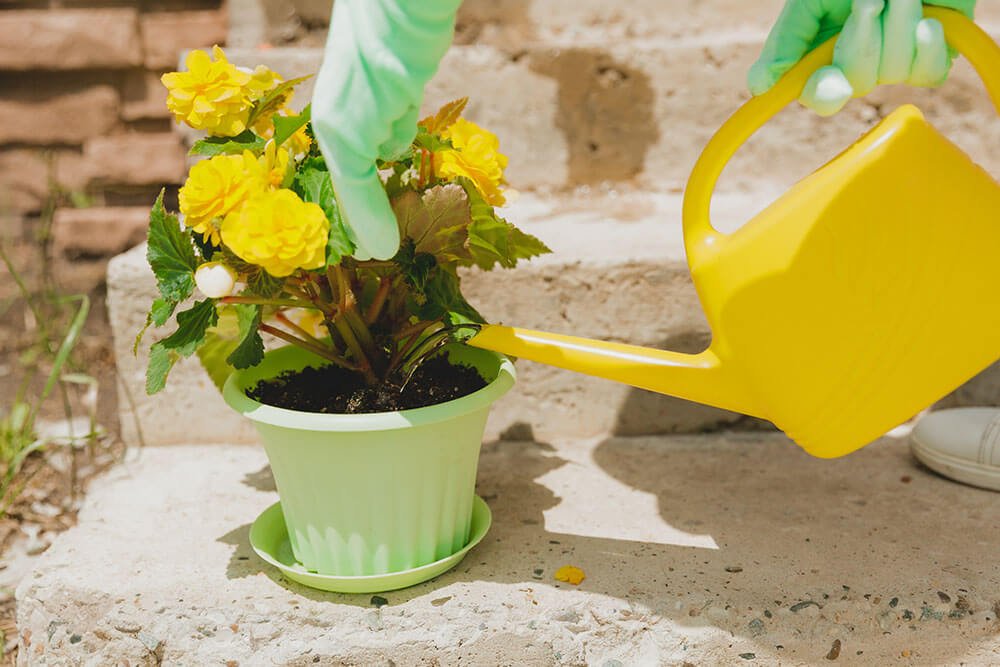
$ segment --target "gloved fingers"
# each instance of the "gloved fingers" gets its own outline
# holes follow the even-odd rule
[[[887,4],[882,21],[883,35],[881,61],[878,79],[879,84],[892,84],[903,83],[909,79],[916,52],[916,27],[922,19],[922,0],[892,0]]]
[[[836,66],[830,65],[816,71],[809,79],[799,99],[800,103],[822,116],[831,116],[840,111],[853,96],[853,88],[842,70]]]
[[[882,48],[882,15],[885,4],[884,0],[853,0],[851,12],[838,39],[834,52],[833,64],[840,68],[852,86],[855,96],[860,97],[868,94],[877,86]]]
[[[355,176],[341,172],[331,164],[331,176],[340,212],[348,228],[349,234],[356,247],[354,255],[357,259],[364,260],[373,258],[383,260],[392,258],[397,252],[400,240],[396,218],[391,208],[383,185],[373,165],[367,173],[360,176]]]
[[[820,30],[823,16],[817,13],[814,3],[797,0],[789,0],[769,34],[759,58],[752,66],[748,74],[748,85],[752,95],[760,95],[768,90],[811,49]]]
[[[940,22],[934,19],[922,19],[916,27],[916,54],[908,83],[915,86],[932,87],[940,85],[945,81],[949,73],[952,61],[949,52],[943,28]]]
[[[408,149],[416,136],[419,110],[416,106],[410,106],[406,111],[403,116],[394,121],[390,130],[390,137],[379,146],[378,151],[379,158],[385,160],[393,160]]]

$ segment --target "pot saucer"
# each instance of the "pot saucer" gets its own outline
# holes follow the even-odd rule
[[[250,532],[250,543],[254,550],[262,559],[280,570],[288,579],[312,588],[339,593],[379,593],[409,587],[436,577],[458,564],[470,549],[477,545],[486,534],[492,522],[491,512],[485,501],[476,495],[473,504],[469,541],[463,548],[448,556],[432,563],[415,568],[385,574],[356,576],[325,575],[312,572],[296,561],[292,551],[284,518],[279,501],[263,511],[253,523]]]

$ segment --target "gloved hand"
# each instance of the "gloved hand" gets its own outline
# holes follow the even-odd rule
[[[802,104],[825,116],[838,112],[850,98],[865,96],[878,84],[907,83],[911,85],[931,87],[939,85],[947,78],[954,54],[948,48],[940,21],[922,18],[922,3],[918,0],[788,0],[767,40],[760,57],[750,70],[748,80],[751,93],[758,95],[768,90],[808,52],[839,32],[832,65],[818,70],[809,80],[800,98]],[[976,0],[930,0],[926,4],[959,10],[972,18]]]
[[[375,167],[376,158],[392,159],[412,143],[425,87],[453,39],[456,12],[462,0],[336,0],[324,57],[312,101],[312,120],[316,138],[329,168],[339,207],[357,248],[354,257],[388,259],[396,253],[399,245],[398,227]]]

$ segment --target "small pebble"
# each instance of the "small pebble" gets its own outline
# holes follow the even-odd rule
[[[114,628],[120,632],[130,634],[139,632],[142,628],[142,626],[134,622],[126,620],[120,620],[113,625]]]
[[[772,612],[769,610],[765,610],[764,612],[764,616],[769,619],[771,619],[773,616]]]
[[[766,633],[764,622],[760,618],[755,618],[749,622],[748,627],[752,637],[756,637]]]
[[[940,600],[945,603],[950,603],[951,601],[951,597],[946,593],[942,591],[938,591],[937,594]]]
[[[827,660],[833,661],[838,659],[840,655],[842,643],[840,639],[835,639],[826,657]]]
[[[751,652],[746,652],[748,653],[743,653],[739,654],[739,657],[745,660],[751,660],[756,658],[756,654]]]
[[[901,653],[901,657],[906,658],[910,657],[911,653],[912,652],[908,649],[904,649]]]
[[[370,599],[370,604],[378,608],[388,605],[388,600],[381,596],[375,595]]]
[[[802,601],[795,604],[790,607],[790,611],[794,612],[798,612],[810,606],[815,606],[820,609],[820,605],[816,602],[811,600],[805,600],[807,601]]]
[[[725,566],[725,571],[731,573],[739,573],[743,571],[743,568],[738,566],[727,566],[726,568]]]
[[[442,606],[452,599],[452,596],[445,596],[447,597],[438,598],[431,601],[432,606],[438,607]]]
[[[82,636],[78,634],[74,634],[70,637],[69,641],[71,644],[75,644],[80,642],[82,640]]]
[[[900,478],[901,483],[907,484],[911,482],[912,478],[908,475],[905,475]]]
[[[889,605],[891,608],[895,608],[898,604],[899,600],[898,597],[894,597],[889,601]]]

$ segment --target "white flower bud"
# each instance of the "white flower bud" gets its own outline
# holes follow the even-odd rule
[[[235,286],[237,275],[232,269],[219,262],[209,262],[201,265],[195,272],[195,281],[199,290],[208,298],[221,298],[232,294]]]

